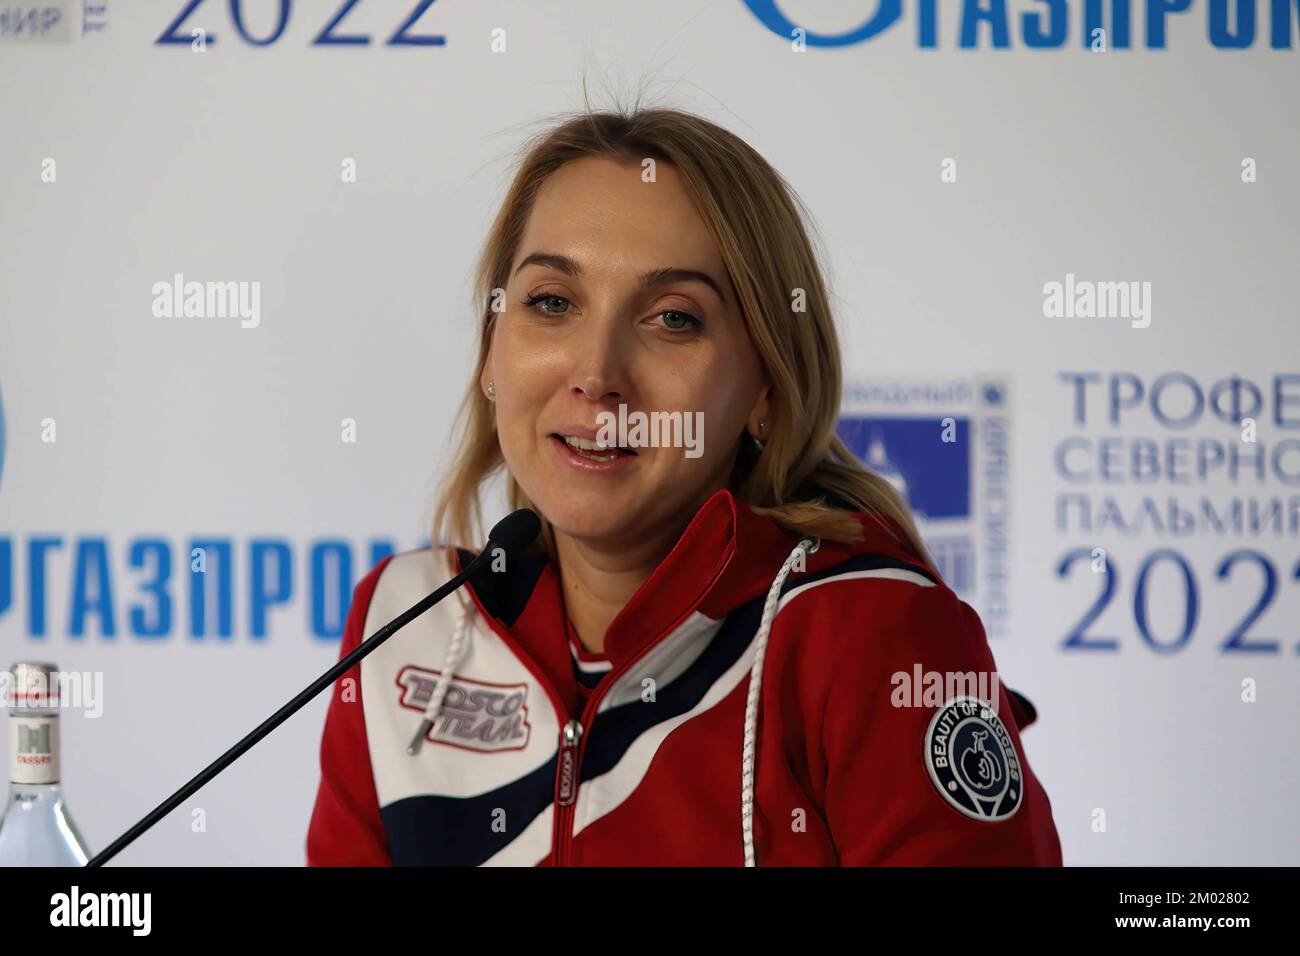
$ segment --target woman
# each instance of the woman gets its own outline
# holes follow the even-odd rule
[[[465,437],[437,511],[435,540],[474,541],[482,485],[502,469],[512,507],[533,507],[544,520],[538,551],[494,569],[410,624],[337,682],[322,740],[322,778],[306,843],[309,864],[709,865],[1060,864],[1060,851],[1047,797],[1027,766],[1018,736],[1027,713],[1005,689],[918,701],[900,692],[899,674],[994,676],[995,667],[978,616],[942,583],[894,489],[857,462],[834,433],[842,371],[827,291],[791,189],[753,149],[729,132],[692,115],[657,108],[624,115],[589,112],[540,136],[527,152],[488,238],[478,271],[480,354],[465,404]],[[386,558],[357,587],[341,647],[344,654],[465,565],[473,552],[437,547]],[[644,416],[661,427],[617,427]]]

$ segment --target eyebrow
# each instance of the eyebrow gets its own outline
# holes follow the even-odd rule
[[[642,286],[654,286],[686,281],[697,281],[709,286],[723,302],[727,303],[728,299],[719,283],[707,273],[702,271],[677,267],[662,267],[642,273],[638,278]],[[546,266],[573,277],[581,277],[583,270],[575,260],[565,255],[538,252],[527,255],[515,270],[516,275],[527,265],[534,264]]]

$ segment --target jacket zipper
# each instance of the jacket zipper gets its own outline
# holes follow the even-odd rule
[[[623,674],[685,621],[700,603],[698,596],[688,609],[620,667],[606,675],[603,691],[593,693],[577,719],[570,718],[562,725],[557,758],[557,777],[555,791],[556,812],[552,846],[552,866],[572,866],[573,821],[579,786],[581,763],[586,741],[585,728],[590,726],[597,704]],[[557,691],[540,668],[509,631],[505,628],[485,609],[473,587],[468,587],[469,594],[478,611],[488,625],[534,676],[547,694],[558,717],[568,714]],[[730,562],[732,554],[730,545],[725,559],[715,572],[714,579]]]
[[[583,732],[583,726],[580,720],[570,718],[562,728],[557,773],[557,804],[562,807],[570,807],[576,802],[578,752]]]
[[[553,847],[553,866],[572,866],[574,834],[573,825],[580,780],[581,763],[586,741],[586,729],[595,717],[591,707],[597,699],[594,695],[577,719],[570,719],[561,727],[557,774],[555,833]]]
[[[580,780],[581,765],[587,739],[587,730],[593,722],[596,708],[611,687],[646,654],[680,626],[693,611],[693,606],[618,668],[608,673],[602,682],[602,689],[592,693],[578,719],[570,719],[561,727],[559,752],[557,762],[556,815],[552,856],[553,866],[572,866],[574,840],[573,825]]]
[[[583,725],[579,719],[570,719],[561,727],[557,774],[555,841],[553,851],[553,865],[566,866],[571,863],[573,839],[572,831],[574,807],[576,803],[581,743],[584,733]]]
[[[698,598],[689,608],[623,665],[607,674],[602,684],[604,689],[593,693],[577,719],[570,718],[561,727],[559,745],[555,794],[556,809],[552,846],[552,866],[572,866],[573,820],[579,787],[581,764],[586,742],[586,728],[590,726],[598,703],[623,674],[684,622],[699,604]],[[533,675],[547,694],[558,717],[567,713],[558,692],[540,668],[509,631],[487,612],[472,588],[468,588],[472,600],[483,619]]]
[[[570,865],[572,854],[572,820],[578,789],[582,750],[585,736],[583,719],[568,718],[561,726],[554,797],[556,807],[552,841],[551,866]],[[557,690],[539,666],[508,630],[501,627],[498,621],[483,608],[476,594],[470,593],[481,615],[488,625],[532,674],[547,695],[558,719],[563,720],[569,715]],[[586,718],[595,698],[583,710],[581,718]],[[619,673],[632,663],[630,660]]]

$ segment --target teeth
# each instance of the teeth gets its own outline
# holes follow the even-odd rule
[[[592,440],[575,436],[569,436],[564,436],[565,442],[574,448],[586,451],[602,450],[604,446]]]
[[[612,461],[620,456],[617,450],[605,451],[605,447],[594,441],[576,436],[563,436],[566,444],[577,452],[583,457],[595,461],[601,462]]]

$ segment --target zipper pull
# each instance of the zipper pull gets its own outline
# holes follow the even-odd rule
[[[577,787],[577,754],[583,731],[580,721],[575,719],[567,722],[562,729],[559,759],[559,782],[558,805],[569,806],[574,803]]]

